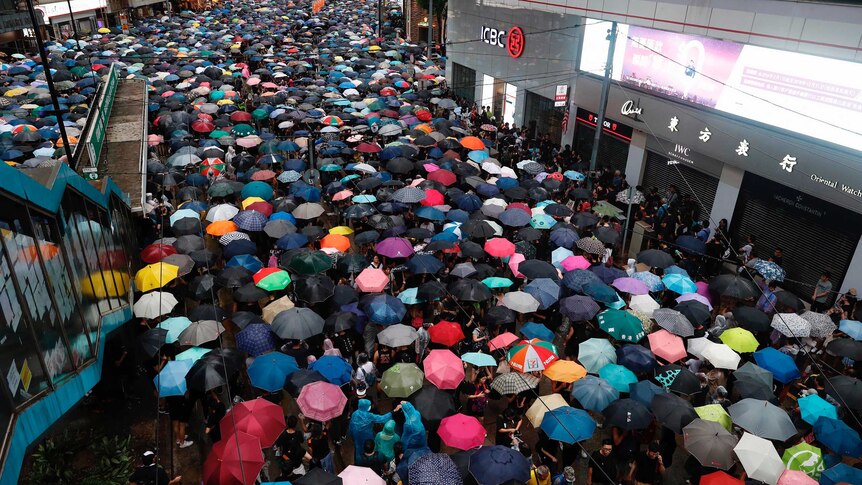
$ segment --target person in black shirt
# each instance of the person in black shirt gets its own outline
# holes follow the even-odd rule
[[[587,477],[587,485],[611,485],[615,483],[619,472],[618,471],[617,462],[612,453],[613,449],[613,441],[610,439],[605,439],[599,449],[592,453],[591,458],[588,464]]]
[[[286,429],[278,438],[276,445],[280,453],[281,459],[279,463],[281,474],[280,478],[290,480],[294,470],[300,466],[305,452],[303,448],[303,433],[297,429],[298,423],[298,417],[291,415],[286,418]]]
[[[206,423],[205,431],[213,444],[221,439],[221,435],[219,423],[226,414],[226,407],[217,391],[213,390],[208,393],[205,403],[206,413]]]
[[[637,457],[635,461],[635,465],[630,474],[630,479],[634,479],[635,484],[640,485],[650,485],[659,483],[665,471],[663,460],[659,452],[660,446],[658,442],[651,442],[645,452],[641,452]]]
[[[308,356],[311,355],[307,348],[303,344],[301,340],[292,340],[287,347],[282,349],[282,352],[295,358],[296,361],[299,368],[307,368],[308,364]]]
[[[510,408],[506,408],[502,414],[498,415],[496,422],[496,430],[495,444],[507,447],[511,447],[513,444],[514,435],[518,432],[523,420],[517,420],[515,411]]]
[[[178,476],[171,480],[163,468],[155,463],[155,453],[151,451],[146,451],[141,458],[142,465],[138,467],[128,480],[130,485],[176,485],[182,480],[182,476]]]

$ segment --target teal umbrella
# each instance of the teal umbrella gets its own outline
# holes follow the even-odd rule
[[[617,359],[617,354],[612,344],[607,340],[599,338],[591,338],[579,344],[577,360],[590,372],[595,373],[608,364],[616,363]]]
[[[556,224],[556,220],[551,216],[547,214],[537,214],[531,217],[530,224],[534,229],[549,229]]]
[[[469,352],[462,355],[461,358],[464,362],[480,367],[487,366],[497,366],[498,362],[494,358],[493,356],[479,352]]]
[[[802,398],[798,399],[797,403],[800,409],[801,416],[804,421],[812,425],[816,424],[817,420],[821,417],[826,417],[834,419],[838,419],[837,410],[835,406],[816,394],[811,394]]]
[[[410,305],[415,304],[422,303],[426,300],[422,300],[417,297],[418,287],[410,288],[403,291],[397,295],[397,298],[402,301],[406,305]]]
[[[193,362],[198,360],[212,350],[200,347],[192,347],[178,354],[175,359],[179,361],[180,360],[189,360]]]
[[[180,333],[190,326],[193,323],[188,318],[180,316],[181,317],[173,317],[165,320],[157,325],[157,327],[168,330],[166,337],[165,343],[170,344],[177,341]]]
[[[161,371],[153,380],[160,397],[175,396],[181,396],[186,393],[187,389],[185,376],[193,365],[193,361],[189,360],[168,361]]]
[[[607,364],[599,370],[599,376],[607,381],[612,387],[621,392],[629,392],[630,388],[630,385],[638,382],[637,376],[627,368],[621,365],[615,364]]]
[[[246,136],[256,134],[255,129],[251,126],[247,124],[238,124],[233,127],[231,131],[235,136]]]
[[[642,339],[645,335],[641,321],[634,315],[627,311],[613,309],[609,309],[597,315],[600,328],[616,339],[635,343]]]
[[[513,281],[507,278],[499,277],[488,277],[484,279],[481,282],[491,289],[508,288],[513,285]]]

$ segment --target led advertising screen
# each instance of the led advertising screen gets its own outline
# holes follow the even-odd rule
[[[664,96],[672,97],[858,150],[862,151],[862,83],[862,64],[825,58],[697,36],[619,24],[612,77],[621,83]],[[593,22],[586,25],[580,69],[602,76],[607,55],[609,22]]]

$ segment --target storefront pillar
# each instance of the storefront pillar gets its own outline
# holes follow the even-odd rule
[[[637,130],[633,130],[626,163],[625,173],[627,182],[632,186],[636,186],[640,184],[643,176],[645,166],[646,154],[646,144],[647,136],[644,132]]]
[[[732,166],[724,163],[710,215],[713,226],[718,224],[721,219],[727,219],[730,224],[734,212],[745,172],[740,168]]]
[[[862,288],[862,239],[861,237],[850,262],[847,268],[840,290],[842,294],[847,292],[850,288],[854,288],[858,289]]]

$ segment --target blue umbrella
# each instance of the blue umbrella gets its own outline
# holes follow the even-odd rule
[[[422,303],[426,301],[418,298],[418,287],[412,287],[414,288],[409,288],[401,292],[396,297],[406,305],[412,305]]]
[[[562,282],[564,286],[576,292],[582,292],[585,285],[593,282],[600,283],[604,282],[594,272],[587,270],[576,270],[565,273]]]
[[[543,324],[535,322],[527,322],[520,328],[519,332],[529,339],[534,339],[534,338],[549,342],[554,341],[554,332],[549,329]]]
[[[442,221],[446,219],[446,214],[439,210],[433,207],[424,206],[417,208],[414,212],[416,216],[425,219],[435,221]]]
[[[619,278],[627,276],[624,271],[614,267],[609,267],[600,263],[599,265],[594,265],[589,268],[589,271],[593,273],[604,283],[609,284]]]
[[[286,234],[276,241],[276,247],[283,250],[288,250],[301,248],[308,244],[309,240],[308,236],[300,232]]]
[[[599,376],[610,384],[615,389],[620,392],[628,392],[631,384],[638,382],[637,376],[631,371],[622,365],[614,364],[608,364],[599,369]]]
[[[545,413],[540,427],[551,439],[571,444],[590,438],[593,434],[596,428],[596,423],[586,411],[568,406],[564,406]]]
[[[444,266],[442,262],[432,255],[428,254],[416,254],[406,264],[407,268],[414,274],[434,274],[440,271]]]
[[[263,231],[265,225],[267,221],[267,217],[262,213],[252,210],[242,210],[232,219],[238,228],[246,231],[255,232]]]
[[[238,350],[245,352],[252,356],[257,356],[273,350],[278,347],[278,341],[269,324],[254,323],[248,325],[236,334],[236,342]]]
[[[231,258],[225,265],[227,267],[236,266],[243,267],[254,273],[263,268],[263,263],[255,256],[247,254],[241,254]]]
[[[324,355],[309,366],[310,369],[318,371],[330,382],[340,386],[350,381],[352,376],[352,367],[344,358],[336,356]]]
[[[455,222],[463,223],[469,220],[469,213],[463,210],[459,209],[451,209],[446,215],[446,219],[450,221]]]
[[[690,278],[690,276],[687,271],[678,266],[674,265],[673,265],[664,269],[664,274],[666,275],[673,274],[677,274],[685,276]]]
[[[524,210],[516,208],[510,208],[512,209],[507,209],[500,214],[498,218],[501,223],[507,226],[516,227],[522,227],[528,225],[530,222],[531,216]]]
[[[482,200],[475,194],[466,194],[459,197],[456,201],[457,207],[468,212],[473,212],[480,209],[483,204]]]
[[[247,373],[253,386],[270,392],[274,392],[282,389],[285,385],[287,377],[299,369],[296,360],[292,357],[279,352],[272,352],[257,357],[247,369]]]
[[[843,332],[855,340],[862,340],[862,322],[857,321],[853,320],[841,320],[839,323],[839,330]]]
[[[705,242],[693,236],[687,235],[682,235],[674,243],[684,251],[689,253],[702,254],[706,254],[706,246]]]
[[[836,406],[822,398],[816,394],[811,394],[797,400],[797,403],[800,409],[801,418],[808,423],[813,425],[817,422],[819,418],[824,417],[836,419],[838,418]]]
[[[609,383],[603,379],[588,375],[573,384],[571,394],[585,409],[600,412],[613,402],[619,399],[619,392]]]
[[[635,400],[643,404],[649,408],[651,407],[652,399],[655,395],[667,393],[667,391],[650,381],[646,380],[642,380],[630,385],[629,392],[630,398]]]
[[[389,325],[400,322],[406,313],[406,308],[402,302],[392,295],[381,294],[364,298],[362,302],[362,309],[370,320],[381,325]]]
[[[168,330],[165,340],[166,345],[177,341],[181,332],[187,328],[193,323],[187,317],[172,317],[160,322],[156,327]]]
[[[755,362],[759,366],[773,373],[774,378],[783,384],[787,384],[797,378],[802,377],[792,357],[777,350],[771,347],[767,347],[754,353]]]
[[[839,419],[823,416],[818,419],[814,425],[814,431],[816,439],[832,450],[840,454],[855,457],[862,455],[862,441],[858,432],[850,427]]]
[[[558,246],[571,249],[580,238],[576,232],[570,228],[566,227],[555,229],[550,233],[550,240]]]
[[[689,277],[678,274],[669,274],[660,279],[662,283],[667,289],[680,294],[693,293],[697,293],[697,287],[693,281]]]
[[[235,256],[240,255],[254,255],[257,251],[257,245],[252,241],[245,239],[239,239],[232,241],[225,246],[222,251],[222,256],[226,259],[231,259]]]
[[[582,290],[584,294],[593,298],[594,300],[605,303],[612,303],[618,300],[618,296],[612,288],[606,284],[593,282],[585,285]]]
[[[854,468],[844,463],[841,463],[822,472],[820,479],[820,485],[836,485],[840,483],[854,484],[858,484],[862,483],[862,470]]]
[[[153,380],[160,397],[177,396],[181,396],[186,393],[187,389],[185,376],[195,362],[191,360],[179,360],[177,361],[169,361],[160,372]]]
[[[538,278],[531,281],[524,287],[523,291],[533,296],[540,304],[539,309],[546,309],[552,306],[559,300],[560,292],[560,288],[555,281],[549,278]],[[549,341],[554,339],[550,338]]]
[[[464,362],[480,367],[487,366],[491,366],[496,367],[498,363],[493,356],[479,352],[469,352],[462,355],[461,358]]]
[[[624,345],[616,349],[617,359],[617,363],[635,372],[652,372],[656,365],[656,360],[654,354],[648,349],[640,345]]]
[[[442,453],[429,453],[418,455],[412,455],[408,468],[408,478],[410,484],[417,485],[454,484],[461,483],[462,479],[457,466],[450,456]]]
[[[665,288],[661,278],[657,275],[653,273],[647,272],[637,272],[632,275],[633,279],[634,278],[641,281],[646,284],[649,288],[651,292],[656,292],[663,291]]]
[[[507,482],[524,483],[530,480],[530,462],[520,452],[508,447],[500,445],[495,445],[480,448],[476,453],[471,456],[468,470],[480,485],[500,485]]]

